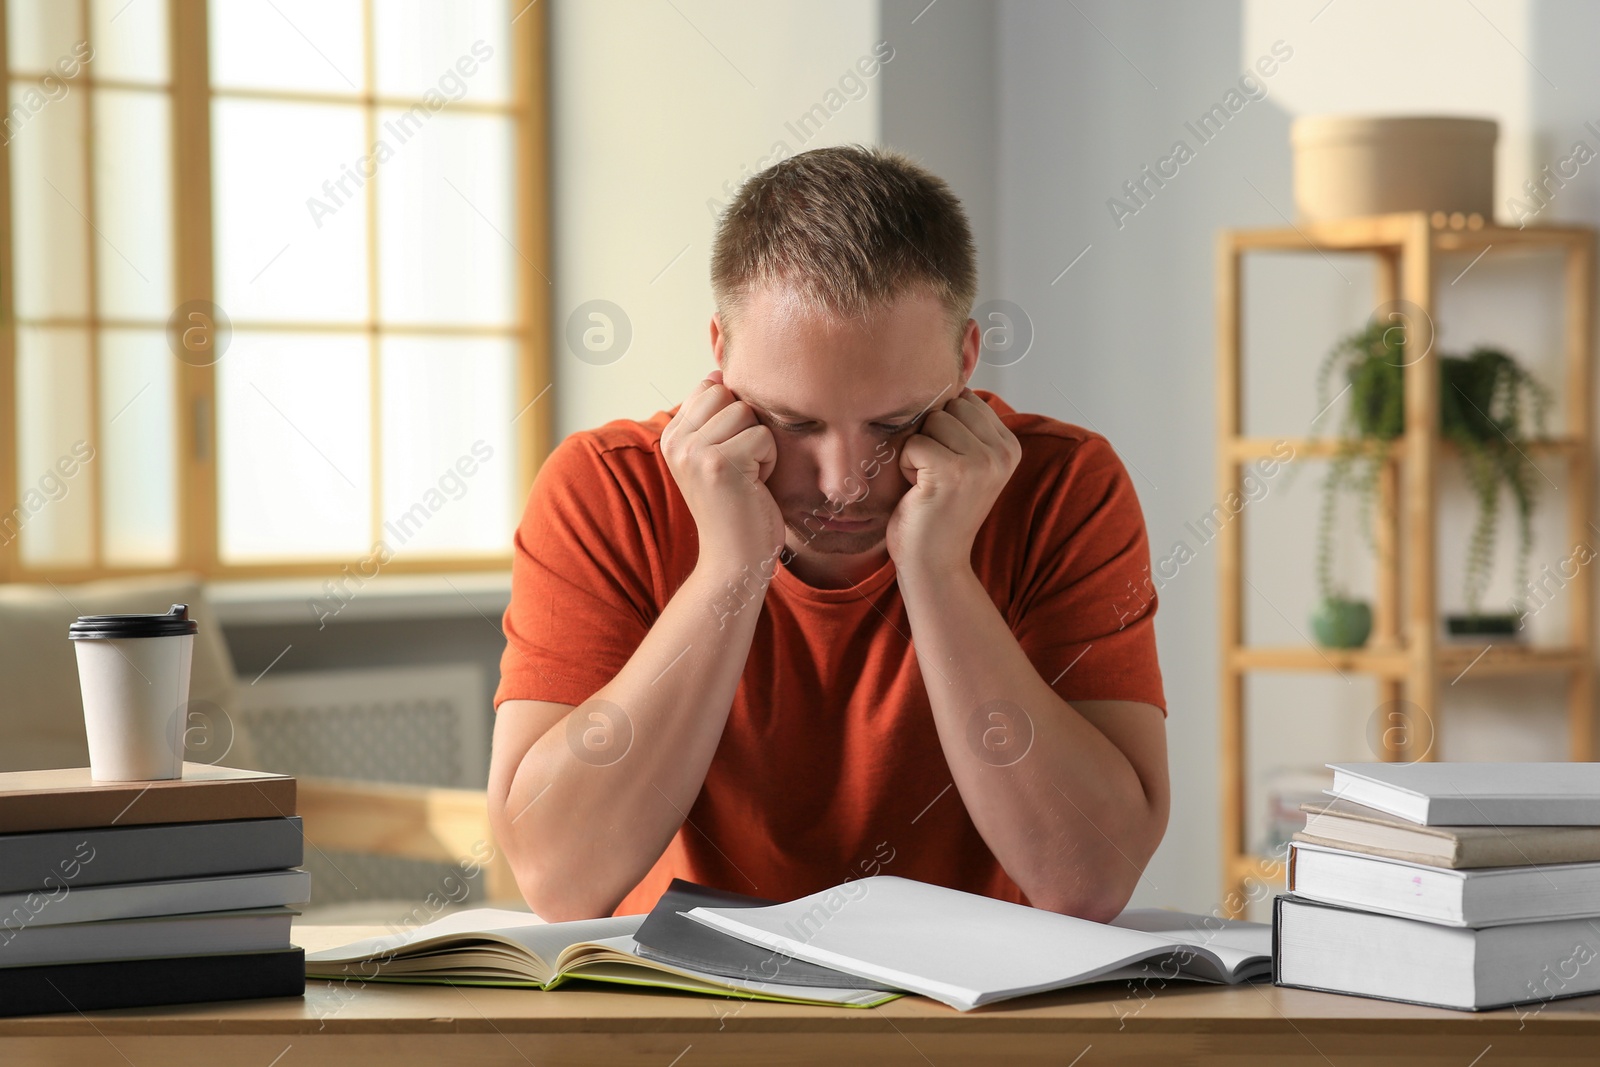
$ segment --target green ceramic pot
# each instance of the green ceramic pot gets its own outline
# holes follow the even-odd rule
[[[1311,618],[1311,626],[1315,638],[1320,645],[1331,648],[1357,648],[1363,646],[1369,638],[1372,627],[1372,614],[1370,605],[1366,601],[1324,596]]]

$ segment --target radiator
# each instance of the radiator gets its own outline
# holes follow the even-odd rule
[[[489,755],[489,702],[482,668],[475,664],[445,664],[415,667],[272,673],[253,684],[241,684],[236,689],[238,710],[258,761],[263,767],[284,773],[481,789],[486,785]]]
[[[242,683],[235,688],[237,713],[259,768],[287,774],[479,789],[486,787],[489,760],[490,704],[482,666],[462,663],[412,667],[272,673],[252,684]],[[325,852],[307,847],[305,867],[313,873],[313,906],[372,900],[416,901],[460,881],[448,865],[357,853]],[[483,896],[482,878],[473,878],[468,902]]]

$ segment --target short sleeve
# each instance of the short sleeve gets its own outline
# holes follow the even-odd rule
[[[619,673],[659,615],[652,592],[650,555],[635,507],[607,458],[584,433],[563,440],[540,467],[514,539],[511,600],[502,621],[506,642],[494,704],[520,698],[580,705]]]
[[[1106,439],[1096,433],[1081,441],[1061,466],[1059,479],[1040,503],[1040,515],[1025,567],[1012,630],[1036,669],[1063,699],[1109,699],[1145,702],[1167,710],[1157,654],[1154,618],[1158,605],[1157,589],[1151,578],[1149,544],[1142,510],[1127,470]]]

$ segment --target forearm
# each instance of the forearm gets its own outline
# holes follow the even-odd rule
[[[699,792],[719,741],[746,661],[765,592],[764,583],[741,586],[742,596],[730,600],[727,575],[708,567],[696,570],[681,586],[618,675],[541,736],[521,760],[508,790],[504,821],[513,839],[511,851],[519,882],[537,912],[553,919],[608,915],[646,873],[669,844]]]
[[[899,579],[934,720],[955,783],[975,825],[1002,866],[1036,906],[1103,920],[1120,911],[1160,838],[1165,821],[1124,752],[1053,690],[1035,669],[970,566],[926,575],[902,566]]]

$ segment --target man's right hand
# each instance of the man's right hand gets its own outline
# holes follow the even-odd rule
[[[736,572],[746,565],[756,566],[774,557],[785,543],[785,532],[781,511],[766,484],[778,457],[772,430],[760,422],[753,410],[721,382],[721,370],[715,370],[696,386],[661,433],[662,450],[671,472],[697,524],[700,561]]]

